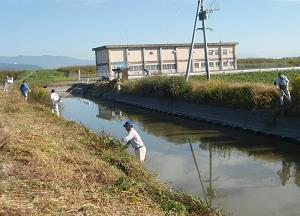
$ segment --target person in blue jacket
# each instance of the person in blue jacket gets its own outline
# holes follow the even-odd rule
[[[30,90],[28,86],[25,81],[26,80],[24,80],[20,87],[20,90],[22,95],[25,99],[26,102],[28,97],[28,92],[30,92]]]

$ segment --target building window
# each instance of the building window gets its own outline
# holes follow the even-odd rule
[[[176,64],[163,64],[162,66],[164,70],[171,69],[176,69]]]
[[[153,48],[145,48],[145,50],[152,51],[157,51],[157,49]]]
[[[227,67],[228,66],[228,62],[226,61],[227,62],[223,62],[223,66]]]
[[[114,69],[119,67],[120,68],[127,68],[128,66],[128,62],[126,61],[121,61],[119,62],[113,62],[111,63],[111,67]]]
[[[227,50],[223,50],[223,55],[227,55],[228,53],[228,51]]]
[[[143,71],[143,65],[131,65],[133,66],[129,66],[129,70],[132,71]]]
[[[199,63],[194,63],[194,67],[195,69],[199,69],[200,65]]]
[[[166,50],[175,50],[175,48],[169,47],[164,47],[161,49]]]
[[[149,70],[160,70],[160,65],[158,64],[154,64],[152,65],[146,65],[146,69]]]
[[[213,50],[209,50],[209,55],[214,55],[214,51]]]
[[[219,50],[216,50],[215,53],[215,55],[219,55]]]
[[[220,62],[216,62],[216,66],[219,67],[221,66],[221,63]]]
[[[230,66],[234,66],[234,62],[232,60],[230,63]]]
[[[214,62],[209,62],[209,67],[214,67]]]
[[[128,48],[128,51],[141,51],[141,48]]]
[[[205,62],[202,62],[201,65],[202,69],[203,68],[206,66]]]

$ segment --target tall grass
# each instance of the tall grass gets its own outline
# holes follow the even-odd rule
[[[268,85],[260,83],[252,83],[248,82],[240,83],[229,82],[221,80],[214,80],[209,82],[205,81],[196,81],[194,80],[186,82],[183,77],[152,77],[150,78],[146,78],[139,80],[125,82],[122,92],[125,94],[150,97],[157,97],[162,99],[186,101],[199,104],[215,105],[236,108],[241,108],[250,110],[269,111],[276,111],[279,103],[279,91],[272,85]],[[300,79],[299,77],[292,82],[292,94],[295,99],[291,107],[295,107],[299,104],[300,90]]]
[[[260,83],[272,85],[274,80],[278,75],[278,71],[275,71],[271,72],[257,72],[230,74],[212,74],[211,76],[212,80],[217,80],[229,82],[234,83],[239,82],[243,82]],[[289,70],[291,71],[287,71],[281,72],[281,73],[288,77],[292,82],[296,77],[300,75],[300,70]],[[190,78],[193,80],[198,80],[202,81],[206,80],[206,76],[194,76]]]
[[[77,74],[79,69],[81,71],[79,72],[83,75],[96,75],[96,67],[93,65],[88,65],[86,66],[78,66],[66,67],[58,68],[57,71],[65,73],[69,76],[72,74]]]
[[[13,71],[2,70],[1,72],[0,70],[0,80],[4,80],[6,76],[13,77],[14,77],[14,80],[19,80],[26,76],[30,74],[32,72],[29,70]]]
[[[283,58],[279,59],[267,58],[256,58],[242,59],[238,59],[238,68],[241,69],[247,69],[264,68],[268,68],[287,67],[293,67],[300,66],[300,57],[294,57],[290,58]]]
[[[153,77],[132,81],[125,83],[123,92],[133,95],[157,97],[164,99],[175,100],[182,100],[202,104],[221,105],[225,105],[233,107],[245,108],[258,109],[260,104],[266,104],[272,101],[277,92],[268,87],[249,83],[245,84],[231,84],[223,81],[199,82],[193,81],[187,82],[181,77]],[[265,102],[260,101],[257,95],[258,93],[263,96]]]

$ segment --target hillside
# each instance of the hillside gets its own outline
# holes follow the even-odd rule
[[[18,55],[20,56],[10,57],[0,57],[0,63],[13,64],[38,65],[37,66],[44,68],[56,68],[69,66],[80,65],[93,65],[95,61],[76,59],[78,58],[74,58],[63,56],[53,56],[49,55],[35,56],[28,56]]]
[[[42,69],[42,67],[35,65],[19,64],[14,64],[0,63],[0,70],[35,70]]]

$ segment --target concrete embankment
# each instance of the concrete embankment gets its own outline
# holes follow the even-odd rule
[[[111,100],[118,103],[141,108],[157,112],[165,113],[171,115],[212,123],[226,127],[230,127],[260,134],[296,141],[300,143],[300,118],[291,118],[284,116],[276,116],[270,113],[262,112],[256,112],[245,110],[211,106],[195,104],[186,102],[172,101],[166,101],[155,98],[140,97],[134,96],[126,96],[120,95],[118,96],[106,93],[108,94],[102,94],[103,99]]]

